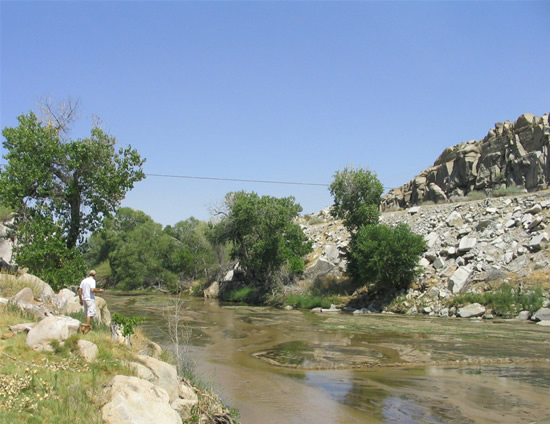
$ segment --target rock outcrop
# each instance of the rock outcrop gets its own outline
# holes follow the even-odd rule
[[[386,211],[406,208],[428,201],[439,203],[464,196],[473,191],[489,192],[504,187],[517,186],[531,192],[548,188],[550,184],[550,136],[549,113],[539,117],[524,113],[513,123],[506,121],[495,125],[481,141],[474,140],[462,143],[444,150],[433,166],[425,170],[408,183],[392,190],[382,198],[381,209]]]

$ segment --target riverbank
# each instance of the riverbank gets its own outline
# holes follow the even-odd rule
[[[0,417],[0,423],[73,423],[77,422],[112,423],[155,422],[161,417],[163,423],[195,422],[200,423],[235,423],[236,412],[227,409],[215,393],[177,374],[174,355],[150,340],[138,329],[130,338],[131,344],[127,344],[124,338],[113,337],[111,327],[94,321],[94,330],[86,334],[78,332],[79,324],[84,318],[81,312],[69,316],[53,314],[52,307],[58,300],[56,295],[44,302],[40,295],[49,291],[46,286],[19,287],[12,275],[0,274]],[[52,327],[61,328],[61,332],[46,328],[46,321],[56,322]],[[39,337],[44,341],[30,347],[29,339]],[[106,306],[101,309],[103,317],[110,315]],[[22,292],[31,295],[22,301]],[[37,311],[44,313],[45,317],[32,313]],[[34,297],[33,289],[39,300]]]

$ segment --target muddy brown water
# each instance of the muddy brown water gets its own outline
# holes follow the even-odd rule
[[[272,308],[224,305],[208,300],[186,298],[180,321],[186,329],[187,356],[195,365],[195,373],[204,382],[210,384],[228,405],[240,411],[240,421],[244,424],[307,423],[517,423],[550,422],[550,328],[519,321],[484,321],[373,314],[360,316],[338,313],[317,314],[303,311],[286,311]],[[142,326],[149,337],[166,348],[172,347],[167,333],[166,315],[174,307],[170,296],[105,294],[111,312],[147,317]]]

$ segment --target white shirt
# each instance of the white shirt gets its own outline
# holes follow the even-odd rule
[[[83,279],[80,285],[80,287],[82,290],[82,299],[85,300],[95,300],[95,294],[90,290],[96,288],[96,283],[95,279],[91,276],[88,277],[84,279]]]

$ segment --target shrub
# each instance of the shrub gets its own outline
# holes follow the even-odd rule
[[[493,191],[492,194],[493,197],[498,197],[513,196],[521,194],[526,192],[525,188],[519,186],[513,185],[506,187],[501,187]]]
[[[528,290],[521,292],[509,284],[503,284],[494,290],[480,294],[476,293],[467,293],[456,296],[451,303],[456,306],[462,306],[473,303],[480,303],[493,310],[496,315],[508,317],[516,314],[523,310],[527,310],[533,313],[542,307],[543,303],[543,292],[540,286],[532,290]]]
[[[352,241],[352,249],[348,255],[349,262],[348,271],[356,281],[362,284],[375,283],[381,291],[389,291],[407,288],[418,273],[417,265],[421,255],[425,249],[425,242],[422,236],[413,233],[406,224],[401,224],[394,227],[380,224],[363,226]]]
[[[225,301],[241,303],[256,303],[257,291],[255,288],[249,287],[243,287],[238,289],[228,290],[222,293],[221,298]]]
[[[485,199],[487,196],[485,192],[479,191],[471,191],[467,194],[466,199],[472,201]]]
[[[298,294],[294,293],[286,296],[285,303],[287,305],[295,307],[302,309],[312,309],[316,307],[329,308],[334,302],[334,298],[302,294]]]

